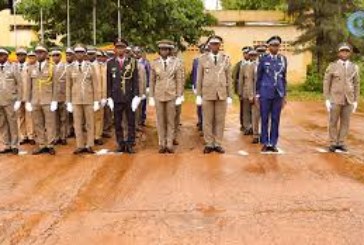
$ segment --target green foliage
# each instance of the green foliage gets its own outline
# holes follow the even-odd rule
[[[302,84],[302,89],[303,91],[314,92],[322,92],[323,90],[323,76],[318,73],[317,72],[314,68],[314,65],[309,65],[308,68],[306,81]]]
[[[284,9],[286,5],[285,0],[223,0],[221,1],[223,9],[232,10],[280,10]]]
[[[131,43],[144,46],[149,49],[155,49],[155,41],[166,38],[171,39],[178,43],[179,47],[183,50],[186,44],[193,44],[197,43],[200,37],[212,33],[202,28],[215,22],[215,19],[210,15],[205,13],[202,1],[198,0],[181,1],[177,0],[121,0],[121,8],[120,8],[122,23],[121,28],[122,36],[127,38]],[[66,13],[67,7],[64,0],[23,0],[19,7],[24,16],[28,19],[39,23],[40,19],[39,14],[39,6],[43,6],[45,25],[45,38],[49,41],[54,40],[57,35],[64,35],[63,42],[66,40]],[[73,44],[79,42],[88,44],[93,42],[92,33],[93,33],[92,16],[93,6],[89,0],[80,0],[76,1],[70,1],[71,31],[71,39]],[[117,1],[113,0],[96,0],[97,16],[97,43],[102,43],[111,42],[117,35]]]

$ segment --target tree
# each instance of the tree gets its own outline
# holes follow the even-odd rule
[[[286,0],[223,0],[221,1],[223,9],[232,10],[273,10],[284,9],[286,4],[285,5]]]
[[[122,36],[126,37],[131,43],[144,46],[150,49],[155,49],[155,41],[166,38],[171,39],[178,43],[180,48],[184,49],[186,44],[193,44],[197,43],[201,36],[209,35],[211,32],[204,29],[204,27],[214,23],[215,19],[209,14],[205,14],[203,4],[201,0],[180,1],[176,0],[121,0]],[[39,23],[39,7],[43,7],[44,16],[45,36],[47,40],[53,40],[58,35],[64,35],[63,42],[66,38],[66,5],[64,0],[23,0],[19,7],[26,19]],[[92,42],[92,5],[89,0],[71,0],[70,8],[71,24],[71,35],[72,43],[80,42],[88,44]],[[99,0],[96,2],[97,12],[97,43],[102,43],[111,42],[117,35],[117,0]]]
[[[294,44],[298,47],[300,51],[310,50],[314,55],[316,66],[316,71],[319,75],[323,73],[323,69],[327,62],[333,59],[336,55],[336,50],[337,46],[340,42],[354,40],[355,38],[351,37],[346,27],[346,23],[347,15],[357,9],[358,3],[352,0],[327,0],[323,1],[309,0],[288,0],[288,12],[294,19],[294,24],[303,31],[303,33]]]

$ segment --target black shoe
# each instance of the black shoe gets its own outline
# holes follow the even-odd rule
[[[166,153],[173,154],[176,152],[171,148],[166,147],[168,148],[165,149]]]
[[[108,133],[103,133],[102,136],[104,138],[111,138],[111,135],[107,134]]]
[[[269,152],[270,151],[270,147],[269,147],[266,145],[264,145],[261,151],[263,153]]]
[[[260,142],[259,138],[254,138],[252,142],[252,144],[259,144]]]
[[[167,153],[167,151],[165,147],[161,147],[159,150],[159,154],[163,154]]]
[[[125,150],[126,153],[132,154],[136,153],[136,152],[133,147],[132,145],[126,145]]]
[[[17,148],[13,148],[11,149],[12,153],[12,154],[17,155],[19,154],[19,149]]]
[[[29,142],[28,138],[26,138],[22,140],[18,143],[21,145],[28,144]]]
[[[74,150],[73,154],[78,155],[86,152],[84,151],[87,149],[83,148],[76,148],[78,149]]]
[[[104,143],[101,139],[98,139],[94,140],[95,145],[100,145],[100,146],[104,144]]]
[[[225,152],[225,150],[220,146],[218,146],[214,148],[215,152],[219,153],[220,154],[224,154]]]
[[[329,152],[335,153],[337,148],[336,146],[332,145],[329,147]]]
[[[116,153],[120,153],[125,152],[125,145],[119,145],[115,151]]]
[[[67,140],[66,139],[62,139],[58,141],[60,142],[59,143],[62,145],[67,145]]]
[[[69,138],[75,138],[75,134],[76,133],[73,132],[69,133],[70,134],[66,137]]]
[[[32,153],[32,155],[38,155],[46,153],[48,153],[48,148],[44,147],[43,148],[39,148],[35,149]]]
[[[205,154],[209,154],[213,152],[214,150],[214,148],[206,146],[204,149],[203,153]]]
[[[179,145],[179,142],[177,140],[173,140],[173,145],[176,145],[174,146]]]
[[[336,146],[336,149],[341,151],[344,152],[348,152],[348,150],[347,146],[343,145],[338,145],[340,146]]]
[[[36,143],[34,139],[30,139],[29,141],[28,139],[29,144],[31,145],[35,145]]]
[[[48,153],[51,155],[55,155],[56,153],[54,148],[53,147],[49,147],[48,149]]]
[[[271,152],[278,153],[279,151],[279,149],[275,146],[271,146],[270,149]]]
[[[88,147],[84,149],[84,152],[88,154],[95,154],[95,153],[91,147]]]
[[[12,149],[11,148],[7,148],[2,150],[1,149],[0,154],[7,154],[12,153]]]

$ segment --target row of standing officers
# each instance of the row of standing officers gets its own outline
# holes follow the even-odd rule
[[[18,154],[18,143],[38,144],[32,154],[55,153],[54,144],[66,145],[68,136],[75,132],[77,147],[74,154],[93,153],[94,144],[102,145],[102,137],[111,138],[111,126],[114,122],[117,147],[116,152],[134,153],[136,130],[140,125],[145,126],[147,103],[156,109],[156,118],[159,141],[159,153],[174,153],[174,145],[178,145],[177,134],[180,124],[181,106],[184,100],[185,75],[183,62],[174,54],[175,44],[169,40],[163,40],[157,43],[159,50],[159,56],[149,64],[138,47],[131,53],[126,39],[115,39],[114,44],[114,52],[110,57],[105,53],[92,48],[87,50],[82,44],[66,50],[66,63],[61,62],[61,50],[53,49],[51,53],[52,63],[48,59],[48,49],[40,44],[35,49],[35,53],[28,53],[29,61],[25,62],[27,54],[24,49],[17,50],[18,62],[13,64],[8,62],[8,51],[0,48],[0,128],[5,147],[0,153],[9,153]],[[201,55],[193,61],[192,84],[196,99],[199,129],[203,132],[205,143],[204,153],[225,153],[222,143],[227,108],[232,102],[234,88],[239,97],[241,111],[240,116],[241,130],[246,135],[253,135],[253,144],[263,144],[262,152],[278,152],[279,127],[281,112],[286,102],[287,78],[287,58],[278,52],[282,41],[279,36],[273,36],[265,44],[243,48],[243,58],[232,70],[229,56],[220,51],[223,40],[220,36],[211,36],[201,48]],[[338,48],[339,64],[344,63],[346,77],[335,79],[335,64],[331,64],[326,72],[324,87],[327,108],[330,113],[330,151],[346,150],[345,141],[351,112],[356,110],[359,93],[359,71],[357,66],[349,61],[351,47],[344,43]],[[344,94],[335,88],[345,86]],[[149,92],[149,99],[145,96]],[[337,130],[339,120],[341,124]]]

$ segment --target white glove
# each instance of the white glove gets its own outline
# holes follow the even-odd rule
[[[330,112],[332,105],[331,107],[331,103],[330,100],[326,100],[325,103],[326,107],[328,112]]]
[[[145,100],[147,98],[145,94],[143,94],[141,98],[141,100]]]
[[[146,88],[146,93],[149,94],[150,90],[149,88],[150,87]]]
[[[185,98],[183,94],[181,97],[182,104],[185,100]]]
[[[353,113],[356,113],[358,106],[358,102],[353,102]]]
[[[29,102],[28,101],[25,105],[25,107],[28,112],[32,112],[33,108],[31,103]]]
[[[107,105],[107,99],[103,98],[105,99],[101,99],[100,103],[102,108],[105,107],[106,103]]]
[[[192,87],[193,92],[196,96],[197,94],[197,90],[193,85]]]
[[[50,110],[51,112],[55,112],[57,110],[58,106],[58,102],[56,101],[52,101],[50,105]]]
[[[93,109],[94,111],[95,112],[99,110],[100,110],[100,105],[98,101],[94,101]]]
[[[137,96],[135,96],[132,101],[132,103],[131,107],[133,112],[135,112],[139,105],[141,101],[141,98]]]
[[[153,97],[150,97],[149,100],[149,106],[154,107],[155,105],[155,101]]]
[[[228,97],[226,101],[227,101],[228,106],[232,105],[233,100],[232,99],[231,97]]]
[[[107,101],[107,103],[109,107],[111,110],[112,112],[114,109],[114,102],[112,98],[108,98]]]
[[[177,97],[176,102],[175,100],[175,105],[178,106],[182,104],[182,95],[181,97]]]
[[[72,103],[67,103],[66,108],[66,110],[70,113],[74,112],[73,111],[73,107]]]
[[[21,105],[21,101],[16,101],[13,108],[15,112],[19,110]]]
[[[202,97],[201,96],[197,96],[196,99],[196,104],[199,106],[201,106],[203,102],[202,99]]]

